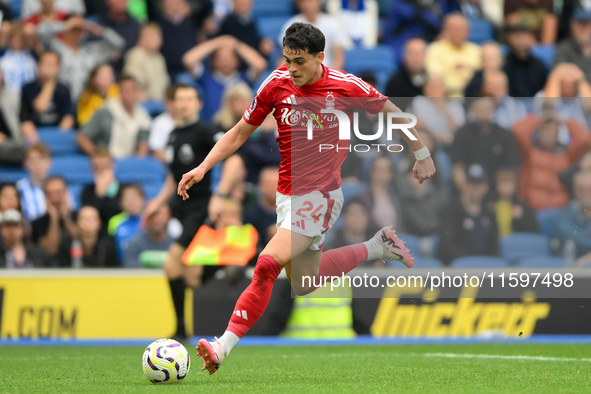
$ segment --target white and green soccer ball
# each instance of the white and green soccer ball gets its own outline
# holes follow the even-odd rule
[[[150,344],[143,353],[142,362],[143,370],[146,376],[152,383],[159,384],[164,384],[180,382],[187,377],[190,367],[190,357],[185,347],[178,342],[172,339],[159,339]]]

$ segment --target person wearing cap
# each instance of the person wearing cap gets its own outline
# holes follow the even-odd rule
[[[23,217],[18,210],[7,210],[0,214],[0,233],[2,237],[2,243],[0,243],[0,268],[24,268],[43,267],[49,264],[50,257],[45,250],[30,242],[25,237],[25,233]]]
[[[545,65],[541,60],[532,55],[532,49],[536,42],[534,34],[527,25],[520,23],[515,24],[507,25],[505,29],[506,35],[506,40],[509,47],[509,53],[506,55],[503,70],[506,73],[509,80],[509,95],[512,97],[532,97],[544,87],[548,73]]]
[[[591,134],[588,128],[575,119],[562,119],[559,114],[552,111],[547,111],[540,115],[531,114],[515,124],[512,130],[521,148],[523,163],[520,176],[520,195],[522,199],[529,203],[532,208],[536,210],[547,208],[565,206],[569,200],[569,194],[560,181],[558,174],[577,161],[591,146]],[[565,146],[558,141],[559,129],[564,125],[568,131],[571,140],[569,145]]]
[[[536,41],[542,44],[550,45],[555,43],[558,30],[558,19],[554,12],[554,0],[504,0],[504,6],[505,24],[524,23],[534,33]]]
[[[585,77],[587,81],[591,81],[591,10],[587,10],[583,8],[577,8],[574,13],[570,23],[571,36],[560,42],[557,47],[554,59],[554,66],[563,63],[572,63],[576,65],[585,73]]]
[[[456,258],[473,255],[485,255],[494,256],[498,255],[498,232],[496,216],[494,210],[490,209],[483,201],[489,190],[489,179],[484,168],[479,164],[472,164],[467,169],[465,176],[466,182],[459,195],[452,198],[442,212],[441,218],[442,228],[440,232],[440,240],[437,257],[447,265]]]

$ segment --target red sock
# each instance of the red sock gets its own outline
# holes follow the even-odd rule
[[[251,284],[247,287],[238,299],[227,329],[235,334],[240,338],[251,328],[262,315],[268,304],[271,296],[273,285],[278,276],[281,271],[281,266],[271,257],[266,255],[262,255],[258,258]]]
[[[340,276],[349,272],[363,262],[367,261],[368,255],[368,251],[366,246],[362,243],[359,243],[330,250],[322,253],[319,269],[319,273],[317,278],[328,276]],[[306,295],[316,290],[316,287],[312,287],[307,291],[300,295]],[[321,283],[319,281],[315,283]]]

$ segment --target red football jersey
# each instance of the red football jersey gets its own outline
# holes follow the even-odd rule
[[[267,115],[272,111],[278,125],[278,140],[281,156],[278,191],[286,195],[300,195],[315,191],[330,191],[338,189],[342,183],[340,173],[341,166],[348,153],[349,140],[340,140],[337,116],[330,114],[321,114],[321,108],[332,108],[340,110],[347,114],[352,125],[352,114],[354,109],[362,109],[371,113],[376,113],[382,110],[387,98],[361,79],[351,74],[329,68],[323,65],[323,74],[320,80],[312,84],[299,87],[294,87],[285,64],[270,74],[262,84],[249,106],[243,113],[243,118],[247,123],[257,126],[261,125]],[[308,139],[308,119],[312,119],[313,128],[313,139]],[[320,149],[321,144],[325,147],[333,146],[333,149]]]

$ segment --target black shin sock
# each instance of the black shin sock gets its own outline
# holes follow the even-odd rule
[[[177,325],[176,334],[180,336],[186,336],[185,322],[184,305],[185,290],[186,286],[183,278],[178,278],[176,279],[169,279],[170,289],[177,320]]]

